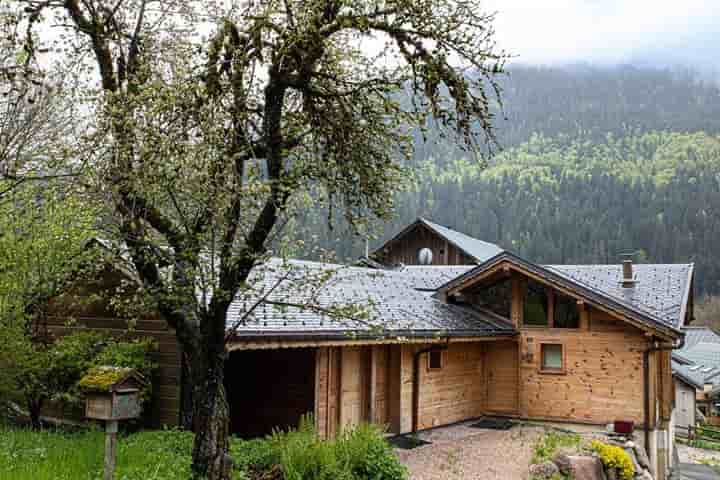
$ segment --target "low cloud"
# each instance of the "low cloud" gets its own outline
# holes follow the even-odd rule
[[[606,64],[632,62],[696,63],[705,60],[716,65],[720,64],[720,21],[720,0],[545,0],[534,2],[526,0],[486,0],[486,10],[497,12],[496,26],[498,46],[517,56],[517,61],[524,63],[548,63],[589,62]]]

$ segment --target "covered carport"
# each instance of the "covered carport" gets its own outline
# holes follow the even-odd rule
[[[296,428],[303,415],[312,414],[315,407],[315,386],[316,348],[281,348],[279,349],[239,350],[231,351],[226,362],[225,380],[230,411],[230,433],[243,438],[259,437],[269,434],[275,429]]]

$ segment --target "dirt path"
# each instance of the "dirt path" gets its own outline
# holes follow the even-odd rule
[[[518,426],[505,431],[477,429],[464,425],[458,425],[422,433],[418,436],[424,440],[430,440],[432,444],[409,450],[397,450],[401,461],[410,469],[410,480],[494,480],[526,480],[533,444],[543,432],[542,428]]]

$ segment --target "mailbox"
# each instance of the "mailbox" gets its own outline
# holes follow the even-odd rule
[[[85,393],[86,404],[85,413],[86,418],[108,421],[109,422],[132,419],[140,416],[141,411],[140,390],[146,383],[143,376],[133,369],[113,367],[97,367],[90,370],[81,380],[79,385]]]

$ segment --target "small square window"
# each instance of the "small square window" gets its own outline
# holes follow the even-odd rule
[[[562,372],[564,367],[563,354],[563,346],[560,344],[541,344],[541,362],[542,360],[541,368],[543,371],[554,372]]]
[[[437,370],[442,369],[442,350],[431,350],[428,355],[428,369],[433,370]]]

